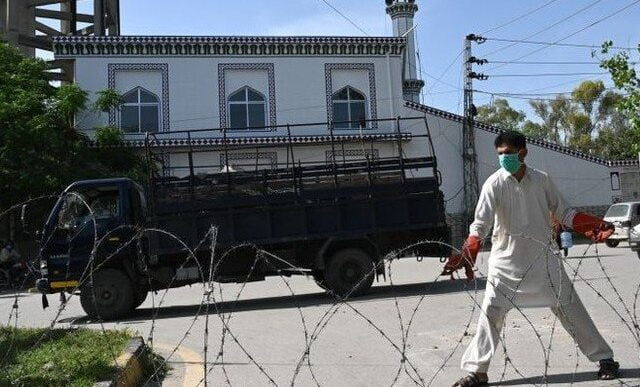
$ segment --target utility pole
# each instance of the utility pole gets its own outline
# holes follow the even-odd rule
[[[485,43],[486,39],[474,34],[470,34],[465,37],[464,54],[465,77],[464,94],[463,146],[462,155],[463,159],[464,209],[464,226],[466,230],[472,221],[474,216],[475,206],[478,198],[479,192],[477,165],[477,157],[475,145],[474,118],[477,114],[477,110],[473,102],[473,79],[486,80],[488,76],[473,72],[473,65],[477,64],[481,65],[487,63],[487,60],[475,58],[472,54],[472,42],[479,44]]]

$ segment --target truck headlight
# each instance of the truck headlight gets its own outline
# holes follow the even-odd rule
[[[43,259],[41,260],[40,261],[40,272],[42,276],[47,276],[48,274],[48,270],[47,261]]]

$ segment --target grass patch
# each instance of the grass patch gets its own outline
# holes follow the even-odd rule
[[[130,332],[109,330],[104,333],[87,329],[36,329],[0,327],[0,386],[71,386],[75,387],[90,386],[97,381],[110,379],[118,369],[114,365],[114,360],[124,349],[132,336]]]

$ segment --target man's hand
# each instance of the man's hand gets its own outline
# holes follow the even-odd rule
[[[450,275],[453,280],[453,272],[454,272],[464,267],[466,276],[469,281],[474,279],[473,267],[482,244],[481,239],[475,235],[470,235],[465,242],[459,254],[452,254],[449,258],[445,266],[441,275]]]
[[[600,218],[584,213],[577,213],[574,218],[572,228],[576,231],[582,233],[589,238],[595,243],[603,242],[611,236],[615,230],[615,226],[611,223],[607,222]]]

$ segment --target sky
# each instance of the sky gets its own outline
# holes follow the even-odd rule
[[[422,95],[425,104],[460,114],[462,107],[462,51],[465,35],[473,33],[491,38],[556,42],[600,46],[605,40],[612,40],[616,46],[635,47],[640,43],[640,0],[415,0],[419,7],[415,21],[422,79],[427,83]],[[391,36],[391,24],[383,0],[121,0],[121,35],[303,35],[366,36],[361,30],[372,36]],[[534,95],[529,94],[568,92],[584,79],[601,79],[609,86],[611,78],[598,67],[598,58],[592,56],[593,49],[511,43],[489,40],[482,45],[473,44],[473,56],[488,59],[490,63],[474,69],[489,75],[488,81],[475,81],[475,103],[479,106],[501,97],[491,93],[525,93],[508,98],[511,105],[533,117],[527,98],[553,98],[554,94]],[[79,10],[91,11],[93,1],[85,0],[79,3]],[[542,64],[537,62],[580,62],[580,64]],[[638,50],[630,52],[634,60],[638,60]],[[496,62],[530,62],[504,64]],[[337,9],[344,17],[325,3]]]

